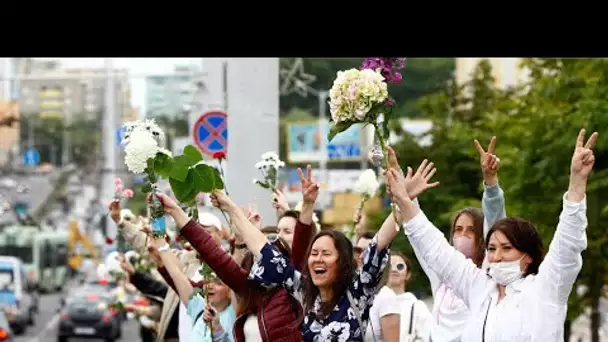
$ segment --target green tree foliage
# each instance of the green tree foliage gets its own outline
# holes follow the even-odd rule
[[[508,215],[526,218],[536,224],[547,248],[554,235],[562,205],[561,199],[568,186],[570,161],[579,129],[584,127],[590,133],[596,129],[600,134],[595,150],[596,162],[587,190],[588,220],[588,249],[583,253],[584,265],[575,285],[586,285],[589,290],[580,297],[574,290],[570,298],[567,324],[580,315],[584,307],[597,302],[606,279],[599,276],[608,273],[608,231],[605,223],[608,217],[608,206],[600,195],[608,190],[608,160],[606,156],[606,142],[608,135],[602,128],[608,127],[608,59],[525,59],[522,64],[530,70],[530,81],[523,85],[505,90],[495,88],[489,63],[483,62],[476,68],[470,81],[460,86],[449,84],[442,90],[424,98],[418,103],[424,116],[434,120],[432,132],[433,145],[427,148],[417,147],[411,139],[405,139],[395,147],[403,167],[409,165],[416,166],[425,158],[432,160],[438,169],[436,180],[441,181],[441,186],[422,195],[419,201],[428,217],[447,234],[454,211],[468,205],[479,206],[483,188],[478,156],[472,144],[474,138],[486,143],[495,134],[498,139],[496,154],[501,158],[500,183],[505,192]],[[410,286],[411,290],[428,291],[426,277],[420,275]],[[413,255],[405,238],[401,237],[393,244],[395,248]],[[377,227],[387,213],[381,213],[375,220]]]

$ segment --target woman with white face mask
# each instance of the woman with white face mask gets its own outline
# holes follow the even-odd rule
[[[404,185],[405,181],[398,171],[392,169],[388,174],[388,187],[403,216],[405,232],[411,244],[419,250],[423,259],[465,303],[470,308],[470,315],[461,340],[470,342],[527,341],[563,341],[563,325],[566,318],[568,297],[582,265],[581,253],[586,249],[587,241],[585,232],[587,225],[585,196],[587,181],[595,160],[592,149],[597,139],[597,133],[592,134],[588,141],[584,143],[585,129],[579,132],[571,164],[569,188],[563,198],[563,208],[555,234],[547,255],[543,257],[542,241],[533,225],[527,221],[519,219],[505,219],[497,221],[489,231],[487,240],[489,272],[479,269],[451,246],[440,231],[434,226],[411,200]]]
[[[451,228],[449,241],[456,249],[472,261],[480,268],[484,262],[485,254],[485,244],[484,239],[493,223],[499,219],[506,217],[504,194],[498,182],[498,171],[500,167],[500,160],[495,154],[496,137],[492,137],[486,151],[476,139],[474,143],[480,157],[480,164],[483,177],[484,190],[482,200],[482,209],[471,207],[463,208],[454,215]],[[450,287],[446,285],[434,271],[427,265],[414,245],[413,250],[423,270],[429,279],[433,296],[432,321],[433,325],[431,331],[430,340],[436,342],[449,342],[460,341],[463,330],[469,316],[469,310],[462,299],[458,297]],[[413,176],[416,178],[420,170],[434,165],[425,161]],[[396,160],[390,160],[390,166],[397,169],[399,165]],[[416,198],[413,203],[419,204]],[[412,171],[408,169],[408,173]]]

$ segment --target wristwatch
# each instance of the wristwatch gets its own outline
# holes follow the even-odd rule
[[[244,243],[242,244],[235,244],[235,248],[238,249],[244,249],[248,246]]]
[[[159,253],[169,251],[171,250],[171,246],[170,248],[169,244],[166,244],[161,247],[157,249]]]

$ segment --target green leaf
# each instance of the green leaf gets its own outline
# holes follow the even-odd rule
[[[330,141],[338,134],[346,130],[351,126],[355,123],[354,122],[348,121],[344,122],[334,123],[330,129],[329,133],[328,134],[328,140]]]
[[[172,190],[175,196],[178,201],[183,203],[187,202],[197,195],[195,193],[192,184],[185,181],[183,182],[178,180],[174,178],[170,178],[169,181]]]
[[[173,165],[173,159],[169,156],[163,153],[158,153],[155,159],[155,163],[154,167],[156,171],[161,177],[165,178],[169,178],[170,176]]]
[[[265,182],[264,182],[257,180],[256,179],[256,184],[257,184],[262,187],[266,189],[270,189],[270,185]]]
[[[225,188],[225,186],[224,182],[220,173],[217,169],[213,168],[212,169],[214,177],[214,189],[216,189],[221,190]]]
[[[142,185],[141,190],[144,193],[148,193],[152,191],[152,187],[151,183],[147,182]]]
[[[195,147],[191,145],[187,145],[184,149],[182,154],[188,157],[191,164],[188,166],[193,166],[198,163],[198,162],[203,160],[203,156],[199,150]]]
[[[208,193],[215,189],[215,181],[214,168],[208,165],[204,164],[199,164],[194,168],[189,171],[192,173],[194,187],[196,191],[201,192]]]
[[[173,161],[173,165],[170,174],[170,178],[175,179],[181,182],[185,181],[188,175],[189,168],[191,164],[188,156],[182,155],[178,155],[180,156],[175,157]]]

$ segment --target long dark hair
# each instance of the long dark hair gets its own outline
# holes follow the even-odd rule
[[[256,290],[265,292],[272,291],[276,291],[276,289],[268,289],[254,285],[251,280],[246,293],[239,297],[237,297],[237,317],[247,312],[255,313],[257,311],[257,307],[261,304],[252,299],[252,290],[255,286]],[[291,250],[288,244],[282,238],[277,238],[272,244],[274,248],[282,254],[285,258],[290,259],[291,257]],[[254,256],[252,252],[248,250],[243,258],[240,266],[249,273],[254,263]]]
[[[515,249],[528,255],[532,260],[523,273],[524,277],[530,274],[537,274],[541,263],[544,259],[544,252],[543,241],[534,225],[529,221],[517,218],[504,218],[495,222],[487,233],[486,246],[489,245],[490,238],[494,232],[499,231],[504,234]]]
[[[481,267],[485,256],[485,245],[483,232],[484,218],[483,212],[481,209],[473,207],[467,207],[458,211],[454,217],[451,228],[450,235],[450,244],[453,244],[453,238],[455,231],[457,221],[460,216],[464,214],[470,216],[473,222],[473,229],[475,237],[475,247],[476,253],[475,257],[472,261],[478,266],[476,267]]]
[[[338,265],[336,281],[332,285],[333,298],[328,302],[321,303],[321,307],[319,313],[322,317],[326,317],[338,303],[340,299],[344,296],[349,285],[352,281],[356,273],[357,266],[353,254],[353,247],[352,243],[343,233],[333,230],[321,230],[313,239],[307,251],[307,260],[310,255],[314,243],[320,238],[324,236],[331,238],[338,253],[337,265]],[[305,314],[311,312],[316,299],[319,294],[319,290],[314,284],[310,275],[310,271],[307,265],[303,270],[304,310]]]

